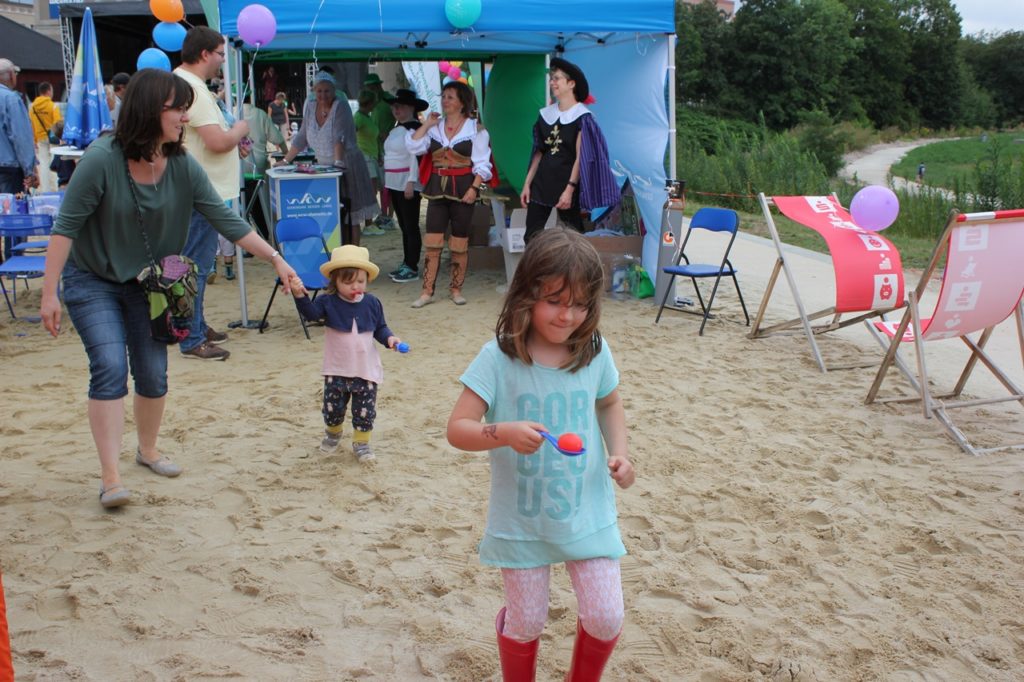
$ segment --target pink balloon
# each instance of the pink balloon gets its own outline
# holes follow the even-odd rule
[[[461,70],[457,66],[452,66],[447,73],[448,73],[448,76],[454,80],[458,80],[462,74]]]
[[[855,194],[851,202],[850,209],[851,216],[856,224],[864,230],[874,232],[884,230],[895,222],[899,212],[899,202],[895,193],[887,187],[875,185],[871,185],[863,188]]]
[[[438,67],[440,71],[446,73],[450,70],[452,66],[448,60],[442,60],[438,62]]]
[[[277,28],[276,19],[270,9],[260,4],[250,4],[243,8],[239,13],[237,20],[237,26],[239,35],[246,43],[260,47],[267,45],[275,37]]]

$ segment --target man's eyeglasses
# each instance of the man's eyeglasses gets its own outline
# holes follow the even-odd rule
[[[219,55],[223,58],[227,57],[225,51],[214,51],[216,55],[217,54]]]

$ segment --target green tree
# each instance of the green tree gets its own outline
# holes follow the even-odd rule
[[[676,31],[678,36],[676,62],[677,98],[682,101],[715,109],[728,83],[724,61],[724,55],[731,31],[724,14],[719,11],[713,0],[706,0],[694,6],[677,0]]]
[[[723,101],[747,120],[752,120],[761,111],[768,125],[775,129],[788,128],[795,124],[801,111],[820,110],[834,116],[842,108],[843,86],[842,77],[844,65],[852,55],[851,15],[839,0],[747,0],[735,16],[728,60],[731,86]]]
[[[1007,126],[1024,121],[1024,32],[1013,31],[994,36],[982,34],[965,38],[961,44],[964,60],[973,73],[978,84],[991,98],[995,105],[999,122]]]
[[[962,122],[962,93],[959,86],[964,82],[963,61],[957,48],[961,35],[961,18],[950,0],[894,0],[901,22],[909,35],[911,68],[906,81],[906,94],[911,105],[919,112],[922,122],[934,128],[946,128]]]
[[[846,64],[844,76],[850,103],[842,118],[859,118],[858,106],[873,125],[879,128],[897,125],[906,126],[915,116],[906,103],[904,83],[911,69],[909,36],[902,29],[893,3],[889,0],[841,0],[850,12],[853,20],[851,32],[853,47],[852,57]]]

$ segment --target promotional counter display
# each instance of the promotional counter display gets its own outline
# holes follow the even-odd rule
[[[266,178],[269,189],[271,211],[274,224],[283,218],[302,217],[312,217],[320,227],[325,241],[330,249],[341,245],[341,223],[343,202],[340,192],[340,180],[343,174],[340,170],[327,170],[322,167],[312,166],[313,172],[300,171],[293,165],[267,169]]]

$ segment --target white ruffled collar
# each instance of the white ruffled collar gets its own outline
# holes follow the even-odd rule
[[[445,146],[449,147],[453,146],[463,139],[473,139],[477,133],[477,120],[472,118],[467,118],[461,128],[452,139],[448,137],[444,129],[444,125],[443,121],[434,128],[432,132],[436,132],[438,140]]]
[[[590,113],[588,108],[580,102],[569,109],[564,111],[559,110],[557,102],[538,110],[539,114],[548,125],[553,125],[557,120],[563,124],[568,124],[573,122],[585,114]]]

